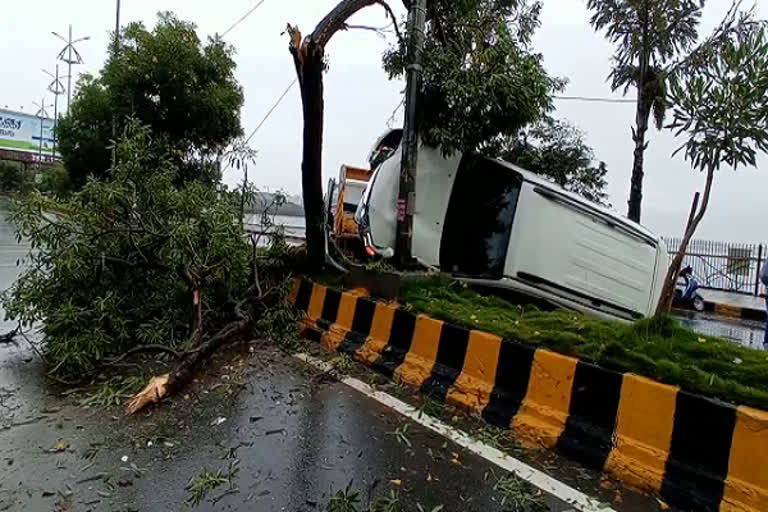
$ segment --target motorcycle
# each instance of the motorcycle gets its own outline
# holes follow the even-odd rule
[[[698,280],[694,277],[692,267],[689,266],[681,271],[677,286],[675,290],[675,301],[684,305],[692,306],[698,312],[703,312],[705,308],[705,303],[703,298],[699,292],[700,286]]]

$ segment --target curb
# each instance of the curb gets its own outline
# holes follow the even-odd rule
[[[728,304],[709,302],[705,300],[705,311],[713,312],[718,315],[747,320],[765,322],[768,316],[765,309],[761,309],[747,308]]]
[[[606,472],[632,486],[656,495],[675,507],[703,511],[768,511],[768,412],[727,404],[629,373],[621,373],[543,349],[534,348],[481,331],[471,330],[301,279],[296,279],[290,299],[305,315],[301,323],[308,337],[320,342],[326,349],[345,353],[388,376],[394,376],[425,393],[483,417],[489,423],[514,430],[518,439],[533,446],[552,448],[592,468]]]
[[[745,320],[764,322],[768,321],[768,314],[765,309],[759,309],[743,307],[729,304],[707,301],[703,302],[705,306],[704,311],[721,316]],[[695,309],[689,305],[675,304],[673,308],[682,311],[695,311]]]

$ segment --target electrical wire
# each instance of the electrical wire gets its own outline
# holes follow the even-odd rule
[[[554,96],[554,99],[559,100],[568,100],[590,102],[618,103],[634,104],[637,101],[633,99],[617,98],[588,97],[578,96]]]
[[[251,133],[245,141],[246,146],[258,131],[265,123],[291,90],[295,86],[298,81],[298,78],[294,78],[294,79],[291,83],[285,90],[275,103],[270,109],[265,116],[261,121]]]
[[[235,28],[246,19],[262,5],[266,0],[260,0],[255,6],[248,11],[239,19],[224,32],[221,36],[222,38],[229,34]]]
[[[390,129],[395,120],[395,118],[399,110],[403,107],[405,102],[405,98],[403,96],[403,98],[398,104],[393,111],[387,120],[387,125]]]

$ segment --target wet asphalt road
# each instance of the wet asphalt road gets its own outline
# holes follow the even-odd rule
[[[684,312],[678,312],[680,323],[684,326],[702,335],[718,337],[753,348],[762,350],[766,349],[763,344],[766,327],[764,323],[718,316],[706,313]]]
[[[266,511],[324,511],[330,494],[351,484],[367,502],[367,495],[378,496],[397,489],[404,511],[416,512],[418,503],[427,511],[443,504],[443,511],[481,512],[565,512],[573,509],[566,503],[544,494],[539,498],[543,505],[514,507],[514,499],[502,505],[502,494],[493,488],[504,473],[490,463],[336,381],[269,347],[255,346],[253,353],[242,350],[222,355],[186,393],[135,418],[123,416],[121,408],[82,408],[77,405],[78,396],[61,397],[61,391],[44,382],[41,365],[21,348],[5,349],[0,357],[0,386],[9,391],[0,402],[0,511],[132,511],[189,510],[187,483],[204,471],[226,470],[236,459],[240,469],[233,479],[234,491],[227,484],[211,491],[195,510]],[[611,502],[616,510],[630,512],[660,510],[655,500],[632,492],[550,452],[514,455],[600,500]],[[402,431],[409,442],[396,440],[395,432]],[[517,496],[537,496],[534,490]]]
[[[391,435],[405,424],[398,415],[337,382],[324,382],[292,359],[268,349],[240,356],[246,365],[217,366],[205,380],[197,383],[187,401],[182,397],[137,419],[124,417],[120,409],[83,409],[39,386],[39,366],[20,350],[6,351],[0,370],[5,384],[14,379],[19,384],[6,399],[0,427],[0,510],[183,510],[188,480],[207,470],[226,469],[232,461],[239,460],[239,471],[234,479],[237,493],[225,485],[213,490],[197,510],[323,511],[329,495],[350,483],[366,497],[370,489],[374,496],[395,488],[410,511],[419,503],[427,510],[442,504],[446,510],[506,511],[493,487],[501,473],[487,462],[412,423],[406,431],[411,448]],[[552,510],[568,510],[551,500]]]

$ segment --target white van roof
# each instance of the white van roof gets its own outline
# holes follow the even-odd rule
[[[524,180],[534,184],[557,192],[558,193],[599,212],[609,216],[627,227],[635,230],[660,243],[660,238],[653,232],[649,230],[640,224],[631,220],[615,211],[604,206],[590,201],[579,195],[565,189],[557,184],[521,167],[498,158],[488,158],[507,168],[515,171],[521,174]]]

